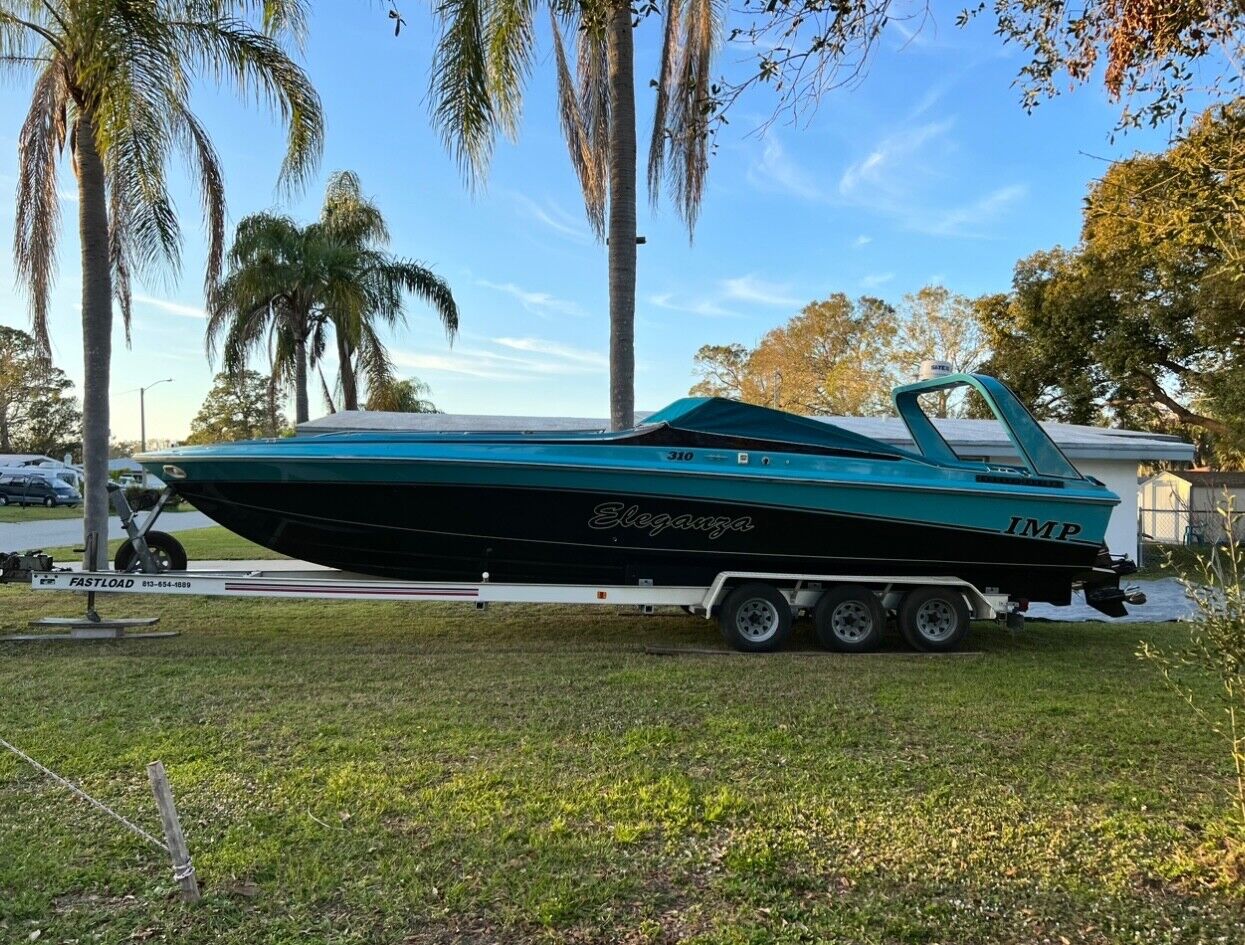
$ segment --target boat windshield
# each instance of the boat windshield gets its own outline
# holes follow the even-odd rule
[[[1076,469],[1010,389],[997,379],[984,375],[959,373],[896,388],[893,395],[895,406],[908,428],[919,450],[926,458],[939,462],[958,462],[958,457],[937,430],[919,403],[919,397],[925,394],[961,387],[970,387],[981,396],[1002,426],[1021,459],[1033,475],[1048,478],[1080,480],[1084,478]]]

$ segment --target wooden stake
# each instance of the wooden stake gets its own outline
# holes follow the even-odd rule
[[[161,761],[156,761],[148,765],[149,778],[160,815],[168,848],[172,859],[174,877],[180,885],[182,899],[187,902],[198,902],[201,898],[198,884],[165,770]]]

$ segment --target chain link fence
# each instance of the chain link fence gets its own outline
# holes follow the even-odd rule
[[[1227,538],[1227,523],[1221,512],[1214,510],[1169,509],[1153,509],[1141,508],[1139,512],[1139,530],[1142,542],[1199,546],[1222,544]],[[1238,540],[1245,540],[1245,511],[1238,511],[1232,515],[1232,529]]]

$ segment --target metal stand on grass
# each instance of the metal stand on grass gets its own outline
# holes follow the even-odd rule
[[[148,639],[178,636],[178,631],[131,632],[137,629],[153,627],[159,624],[160,617],[119,618],[103,619],[95,609],[95,590],[87,590],[86,613],[81,617],[44,617],[30,621],[30,627],[63,632],[23,634],[0,636],[0,642],[27,642],[55,640]],[[137,524],[135,514],[121,488],[114,483],[109,483],[110,499],[133,546],[142,573],[157,573],[161,570],[147,545],[146,534],[155,518],[162,511],[167,495],[166,491],[142,527]],[[94,570],[98,559],[100,535],[92,531],[86,538],[84,560],[89,563],[88,570]]]

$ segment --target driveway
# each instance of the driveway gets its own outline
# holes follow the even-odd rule
[[[1125,605],[1129,612],[1128,616],[1121,618],[1110,618],[1087,606],[1079,593],[1074,593],[1072,605],[1065,607],[1057,607],[1046,604],[1032,604],[1026,616],[1067,622],[1096,621],[1116,623],[1162,622],[1172,620],[1187,620],[1193,616],[1193,607],[1186,597],[1182,588],[1174,577],[1165,577],[1161,579],[1128,581],[1127,577],[1123,583],[1137,586],[1147,595],[1147,604],[1138,606]]]
[[[0,552],[21,551],[56,547],[81,547],[83,540],[83,527],[81,519],[60,519],[15,524],[11,523],[0,523]],[[158,531],[175,532],[206,527],[214,524],[205,514],[196,511],[162,513],[158,523]],[[112,516],[109,521],[109,539],[125,537],[118,517]]]

